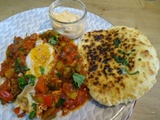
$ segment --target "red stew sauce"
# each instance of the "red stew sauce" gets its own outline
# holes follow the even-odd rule
[[[13,102],[19,94],[23,91],[20,87],[18,79],[20,74],[25,75],[27,69],[25,61],[28,54],[35,45],[36,40],[40,38],[42,39],[44,43],[49,43],[50,38],[55,38],[57,43],[52,44],[55,50],[54,60],[55,64],[51,71],[47,75],[43,75],[38,78],[38,82],[36,83],[34,88],[35,90],[35,95],[31,97],[36,101],[33,105],[35,111],[29,114],[30,120],[39,115],[43,119],[53,118],[56,117],[56,113],[62,110],[62,115],[67,115],[70,111],[74,110],[85,103],[88,99],[89,95],[88,94],[88,90],[84,83],[77,85],[72,77],[75,73],[79,75],[85,76],[84,67],[82,63],[83,62],[82,58],[78,52],[77,47],[72,40],[51,30],[49,30],[41,34],[33,34],[23,39],[20,37],[15,37],[13,43],[8,46],[6,53],[6,58],[1,65],[1,69],[0,74],[1,77],[5,77],[5,81],[0,86],[0,99],[3,104]],[[22,117],[25,115],[26,111],[21,112],[19,107],[13,109],[15,113],[16,113],[18,117]],[[20,64],[16,66],[17,61]],[[28,82],[28,80],[26,77],[25,81]],[[17,66],[20,68],[17,70]]]

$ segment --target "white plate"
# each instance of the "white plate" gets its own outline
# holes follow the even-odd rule
[[[34,9],[20,13],[10,17],[4,21],[0,22],[0,63],[2,63],[5,58],[5,52],[7,48],[7,46],[13,42],[14,36],[20,36],[23,38],[27,35],[48,29],[52,28],[51,27],[48,14],[48,7],[44,7],[46,8],[40,8]],[[75,111],[64,117],[58,117],[54,120],[124,120],[128,118],[131,114],[132,113],[135,102],[130,103],[126,105],[120,105],[111,107],[107,107],[99,104],[93,100],[91,100],[78,110]],[[96,15],[89,12],[87,14],[87,23],[86,32],[94,30],[107,29],[109,28],[113,25],[104,19]],[[12,104],[1,105],[0,103],[0,120],[18,120],[18,119],[14,113]],[[28,116],[26,115],[25,117],[20,119],[21,120],[28,120]]]

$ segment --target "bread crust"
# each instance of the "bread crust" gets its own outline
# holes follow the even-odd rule
[[[158,72],[159,68],[159,62],[155,48],[153,46],[144,34],[139,31],[135,29],[124,26],[116,26],[106,30],[99,30],[86,33],[78,45],[78,49],[84,60],[85,68],[87,72],[86,80],[86,84],[93,99],[104,105],[110,106],[115,105],[122,103],[127,103],[136,100],[147,92],[156,82],[156,76]]]

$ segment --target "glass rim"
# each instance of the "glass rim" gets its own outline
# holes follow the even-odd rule
[[[70,22],[66,22],[60,21],[52,17],[51,12],[53,4],[54,6],[57,2],[57,0],[55,1],[49,6],[49,10],[48,13],[50,17],[50,19],[54,20],[56,22],[63,24],[71,24],[76,23],[82,20],[86,17],[87,11],[86,5],[80,0],[72,0],[70,1],[81,3],[79,4],[83,7],[84,11],[83,9],[84,12],[82,16],[77,20]],[[67,0],[64,2],[62,3],[67,3]],[[58,5],[60,5],[59,3]],[[55,8],[56,8],[56,7],[55,6]],[[64,6],[64,8],[65,8],[65,7]]]

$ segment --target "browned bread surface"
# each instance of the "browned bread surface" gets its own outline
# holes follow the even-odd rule
[[[89,89],[91,95],[94,99],[100,103],[108,106],[117,105],[121,103],[127,103],[137,99],[146,93],[156,82],[155,78],[157,74],[159,67],[159,61],[156,52],[154,48],[146,36],[136,29],[123,26],[116,26],[107,30],[103,30],[88,32],[84,35],[78,46],[79,52],[83,56],[86,72],[87,70],[86,84]]]

